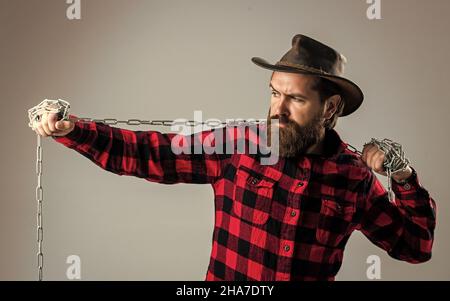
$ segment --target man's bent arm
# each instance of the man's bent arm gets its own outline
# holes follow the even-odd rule
[[[426,261],[430,259],[431,255],[436,219],[436,205],[425,188],[420,185],[416,172],[413,169],[413,174],[406,183],[400,184],[393,181],[393,189],[396,198],[395,205],[389,201],[386,191],[372,171],[370,173],[369,179],[366,191],[368,191],[363,215],[360,226],[362,233],[378,246],[386,250],[391,257],[413,263],[418,263]]]

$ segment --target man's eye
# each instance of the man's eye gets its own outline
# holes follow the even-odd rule
[[[275,91],[271,91],[271,95],[273,96],[277,96],[279,94]]]

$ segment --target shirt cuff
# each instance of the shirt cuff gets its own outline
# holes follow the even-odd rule
[[[64,145],[69,147],[80,144],[82,143],[81,139],[82,139],[83,130],[82,126],[80,122],[75,122],[74,127],[74,128],[71,132],[64,136],[52,136],[53,139],[58,142]]]
[[[400,200],[409,200],[413,199],[420,202],[420,200],[428,201],[429,197],[428,193],[421,185],[419,181],[417,173],[415,169],[411,167],[412,169],[412,175],[402,183],[399,183],[392,179],[392,189],[396,197]],[[416,196],[420,195],[420,197]]]

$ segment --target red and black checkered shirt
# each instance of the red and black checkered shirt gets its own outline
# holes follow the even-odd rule
[[[414,263],[427,261],[431,257],[436,211],[435,203],[419,182],[415,171],[406,184],[393,184],[396,202],[389,202],[386,191],[372,171],[364,164],[359,156],[348,149],[334,130],[327,131],[325,138],[326,153],[322,155],[306,155],[294,159],[280,158],[275,165],[262,165],[258,154],[229,154],[217,152],[213,153],[188,153],[175,154],[171,148],[171,143],[176,134],[153,131],[132,131],[92,122],[84,123],[77,122],[73,131],[64,137],[54,137],[55,140],[87,157],[100,167],[116,174],[133,176],[164,184],[184,183],[211,184],[215,195],[215,221],[211,257],[205,280],[333,280],[342,264],[344,248],[353,230],[360,230],[367,238],[394,258]],[[234,127],[222,128],[227,142],[237,145],[241,139],[252,144],[252,132]],[[202,142],[211,138],[212,130],[206,130],[185,137],[191,142]]]

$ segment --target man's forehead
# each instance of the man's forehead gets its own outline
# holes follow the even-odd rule
[[[296,73],[280,72],[273,72],[272,77],[269,83],[269,87],[270,86],[277,90],[280,89],[288,93],[304,92],[312,89],[315,84],[317,77],[312,75],[300,74]]]

